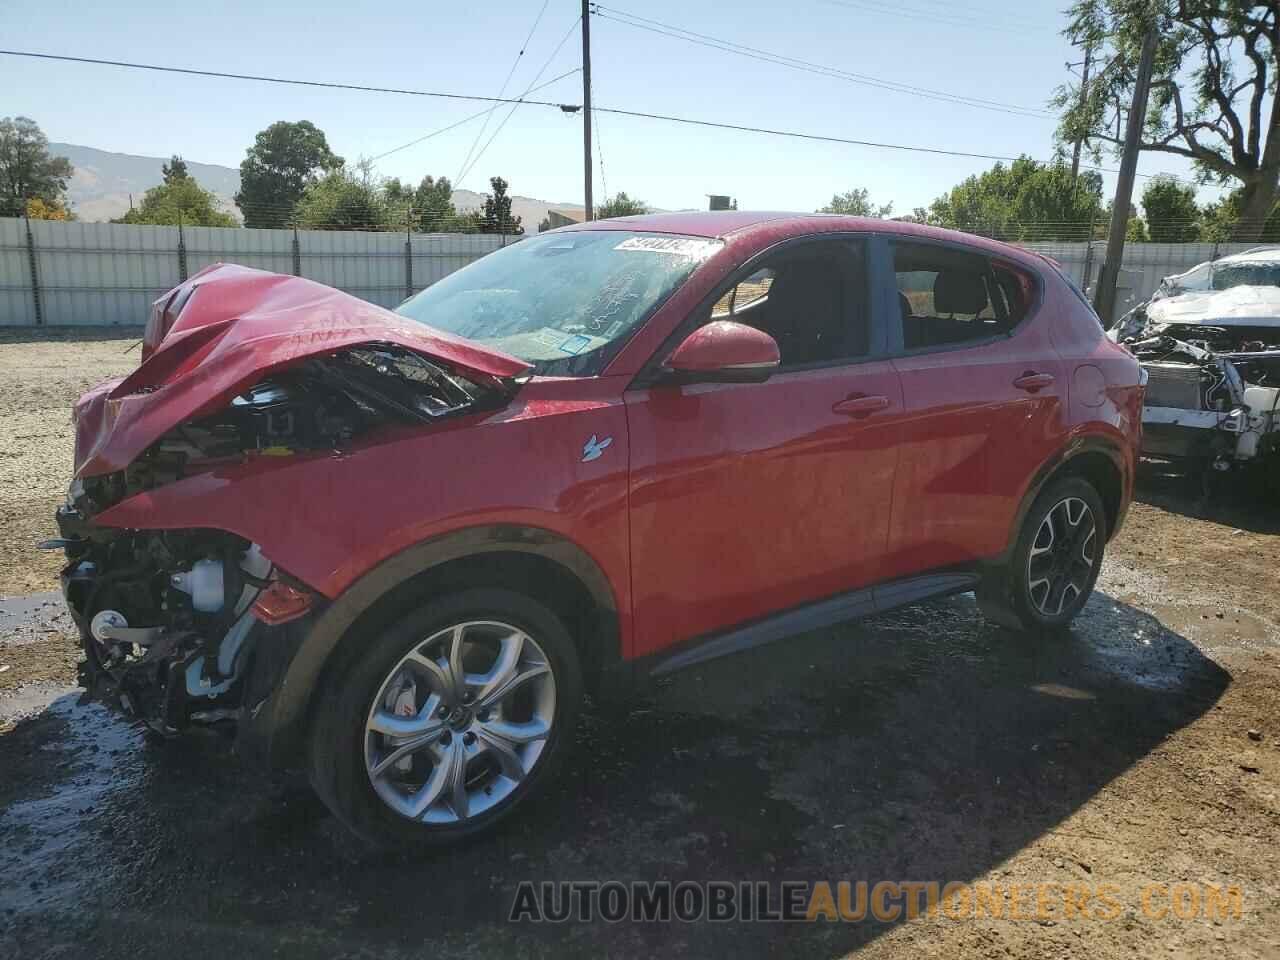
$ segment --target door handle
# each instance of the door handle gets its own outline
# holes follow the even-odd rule
[[[1055,382],[1055,378],[1052,374],[1027,371],[1013,381],[1013,387],[1033,393],[1050,386]]]
[[[889,407],[891,402],[887,396],[873,395],[849,398],[835,404],[832,409],[834,413],[855,417],[865,417]]]

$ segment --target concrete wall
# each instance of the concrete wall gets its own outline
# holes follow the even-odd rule
[[[131,325],[145,323],[151,302],[180,282],[179,228],[98,223],[29,222],[39,288],[40,315],[37,319],[26,220],[0,218],[0,326],[51,325]],[[390,308],[405,298],[407,288],[415,292],[512,240],[495,235],[413,234],[410,257],[406,257],[405,234],[346,231],[306,231],[189,227],[181,229],[187,277],[215,261],[232,262],[282,273],[297,273]]]

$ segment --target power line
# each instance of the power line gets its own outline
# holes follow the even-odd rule
[[[558,54],[581,21],[580,15],[574,21],[543,64],[520,99],[511,108],[471,163],[461,174],[457,182],[460,186],[462,179],[468,176],[480,159],[500,133],[526,95],[536,89],[534,86]],[[580,66],[568,72],[573,73],[582,71]]]
[[[581,109],[581,104],[566,104],[550,101],[434,92],[331,82],[301,80],[162,66],[149,64],[0,49],[0,55],[16,56],[57,61],[74,62],[220,78],[390,94],[409,95],[516,105],[531,105],[549,107],[572,113]],[[707,120],[619,108],[595,107],[596,112],[696,126],[819,142],[824,142],[913,153],[1010,162],[1020,158],[1002,155],[856,139]],[[1161,172],[1137,175],[1145,177],[1164,177],[1181,183],[1194,184],[1194,181]],[[1082,164],[1082,168],[1105,173],[1116,173],[1113,169]]]
[[[606,6],[596,4],[597,16],[632,27],[763,62],[767,62],[809,73],[896,92],[984,109],[1036,118],[1050,118],[1051,114],[1044,110],[927,88],[875,76],[853,72],[757,48],[701,33]]]
[[[549,4],[549,0],[544,1],[524,41],[519,48],[499,91],[499,97],[503,96],[510,81]],[[488,127],[489,116],[486,116],[484,123],[471,144],[455,178],[456,182],[461,182],[461,178],[481,138]]]
[[[697,126],[820,142],[826,142],[906,152],[1008,162],[1013,162],[1022,158],[1003,155],[997,155],[940,148],[899,144],[839,137],[705,120],[617,108],[597,107],[598,112]],[[1192,183],[1196,182],[1161,172],[1136,175],[1150,178],[1163,177],[1182,183]],[[1114,169],[1082,164],[1082,168],[1104,173],[1117,173]],[[1027,158],[1042,164],[1047,162]]]
[[[607,185],[600,127],[598,120],[598,110],[593,109],[592,113],[594,141],[599,162],[602,193],[606,203],[608,202],[609,196]],[[594,91],[592,88],[592,98],[594,103]]]
[[[370,160],[375,161],[433,138],[481,117],[488,115],[498,109],[500,105],[496,105],[471,115],[445,127],[440,128],[404,144],[374,156]],[[525,94],[542,89],[580,71],[580,67],[575,67],[539,85],[526,90]],[[516,102],[515,106],[523,101],[523,94],[521,100]]]
[[[531,101],[489,96],[461,94],[324,81],[315,81],[150,64],[44,53],[0,49],[0,55],[56,61],[108,66],[207,77],[362,92],[382,93],[502,104],[519,103],[559,108],[570,113],[580,109],[579,105],[558,103],[549,101]]]

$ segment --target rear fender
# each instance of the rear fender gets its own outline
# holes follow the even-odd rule
[[[1073,467],[1080,465],[1079,457],[1089,454],[1103,454],[1119,472],[1121,488],[1115,516],[1109,518],[1108,540],[1114,536],[1122,525],[1132,493],[1134,469],[1132,459],[1125,456],[1123,449],[1116,440],[1106,435],[1091,434],[1075,437],[1055,456],[1041,466],[1023,493],[1009,535],[1006,547],[996,559],[999,564],[1008,562],[1031,507],[1042,490],[1057,476],[1073,472]]]

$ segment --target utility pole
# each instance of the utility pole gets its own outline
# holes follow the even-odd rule
[[[1081,108],[1086,103],[1087,91],[1089,81],[1093,48],[1091,44],[1087,43],[1082,68],[1082,75],[1079,100]],[[1074,191],[1074,184],[1077,179],[1082,148],[1082,139],[1077,139],[1074,144],[1071,171],[1071,175]]]
[[[583,114],[584,148],[584,199],[585,221],[590,221],[594,219],[592,183],[592,117],[591,92],[590,29],[590,8],[591,0],[582,0],[581,30],[582,42]]]
[[[1153,11],[1152,20],[1144,38],[1128,122],[1113,207],[1111,225],[1105,257],[1093,305],[1106,326],[1110,324],[1114,310],[1117,280],[1123,253],[1141,137],[1149,95],[1155,50],[1158,38],[1158,15]]]

